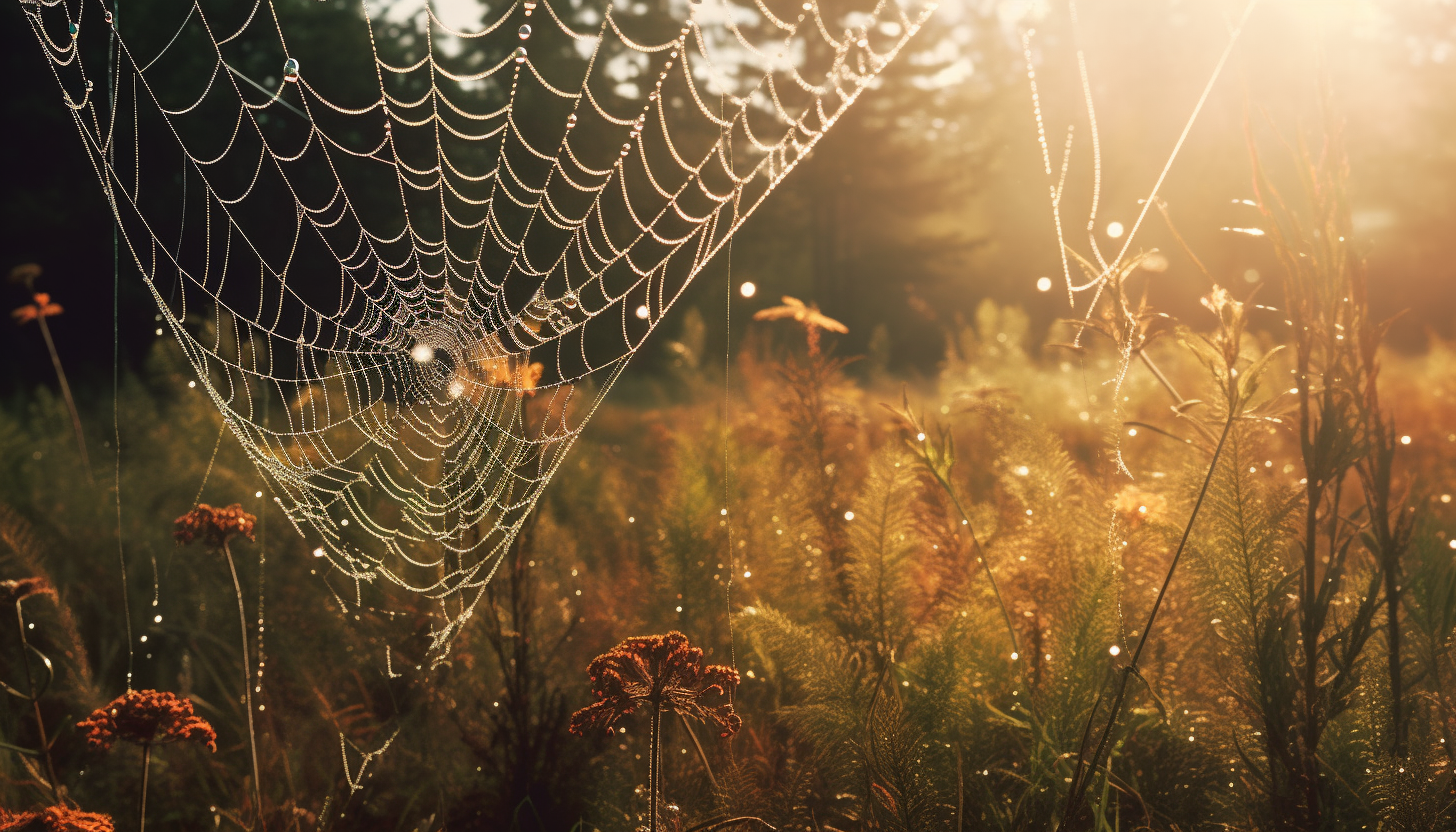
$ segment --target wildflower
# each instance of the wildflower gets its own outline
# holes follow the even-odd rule
[[[51,334],[45,319],[64,313],[61,305],[52,302],[49,293],[34,292],[32,287],[41,270],[37,264],[29,263],[15,267],[10,274],[10,281],[24,284],[32,293],[33,303],[12,310],[12,318],[20,326],[33,321],[37,323],[56,372],[63,397],[67,405],[81,458],[89,480],[91,473],[80,418],[65,374]]]
[[[0,832],[114,832],[114,824],[108,815],[86,812],[61,806],[52,806],[38,812],[12,813],[0,808]]]
[[[180,543],[186,545],[201,537],[210,546],[221,547],[234,537],[241,536],[253,541],[256,517],[242,509],[241,505],[236,503],[224,508],[216,508],[204,503],[174,521],[174,538]]]
[[[816,304],[808,304],[789,296],[782,296],[782,305],[761,310],[754,314],[754,320],[776,320],[791,319],[802,325],[805,329],[808,351],[811,356],[819,356],[820,330],[842,333],[848,333],[847,327],[838,321],[822,314]]]
[[[568,730],[581,736],[594,727],[610,731],[613,723],[645,704],[650,711],[649,788],[651,803],[648,832],[658,830],[658,808],[662,792],[660,723],[664,711],[715,725],[723,738],[736,733],[743,723],[730,702],[710,706],[702,701],[710,693],[727,698],[740,681],[737,672],[723,665],[702,665],[703,651],[691,645],[686,636],[676,631],[661,635],[630,638],[593,660],[587,669],[598,701],[574,713]]]
[[[186,545],[200,538],[209,546],[223,554],[230,571],[238,607],[242,657],[243,699],[247,721],[250,756],[252,761],[254,801],[257,811],[262,812],[261,777],[253,719],[252,669],[249,651],[249,626],[241,586],[229,541],[238,536],[253,540],[257,517],[243,510],[240,504],[236,503],[224,508],[215,508],[207,504],[199,504],[192,511],[174,520],[174,537],[179,544]],[[190,716],[191,703],[186,706]]]
[[[610,729],[617,720],[636,711],[639,706],[648,705],[714,725],[723,737],[736,733],[743,724],[730,701],[715,705],[705,704],[703,700],[710,695],[727,697],[740,681],[737,672],[723,665],[702,665],[703,650],[690,644],[686,636],[679,632],[670,632],[665,635],[630,638],[593,660],[588,670],[598,701],[576,712],[571,719],[570,730],[582,736],[590,729]]]
[[[782,296],[782,305],[761,310],[754,314],[754,320],[772,320],[791,319],[810,329],[820,329],[843,334],[848,332],[847,327],[838,321],[822,314],[816,304],[808,304],[789,296]]]
[[[82,731],[89,746],[102,751],[109,750],[116,740],[147,746],[185,741],[194,741],[205,745],[212,751],[216,752],[216,733],[206,720],[195,715],[191,702],[172,693],[152,690],[128,691],[107,705],[94,711],[90,718],[77,724],[77,728]]]
[[[49,293],[34,293],[32,303],[12,310],[11,315],[15,322],[22,325],[43,318],[62,314],[64,310],[60,304],[51,302]]]
[[[1134,485],[1128,485],[1119,492],[1114,501],[1114,509],[1121,520],[1131,529],[1135,529],[1143,524],[1154,520],[1167,510],[1167,500],[1162,495],[1145,491]]]
[[[45,578],[37,577],[0,581],[0,603],[10,604],[18,602],[37,595],[49,595],[55,598],[56,592],[52,585]]]

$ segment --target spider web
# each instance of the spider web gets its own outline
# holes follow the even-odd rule
[[[433,5],[399,21],[398,6],[341,13],[335,2],[174,3],[164,14],[155,7],[122,29],[101,0],[21,0],[147,288],[209,396],[295,526],[353,585],[390,585],[439,600],[446,624],[433,632],[433,648],[442,653],[580,431],[628,362],[692,279],[895,56],[932,10],[878,0],[712,2],[676,8],[687,20],[666,30],[661,17],[575,3],[515,0],[473,31],[447,25]],[[113,67],[88,72],[102,54]]]

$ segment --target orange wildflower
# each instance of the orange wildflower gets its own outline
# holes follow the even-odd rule
[[[754,320],[772,320],[791,319],[808,328],[816,328],[843,334],[848,332],[847,327],[842,323],[823,314],[815,304],[807,304],[800,300],[789,296],[781,297],[782,305],[761,310],[754,314]]]
[[[12,813],[0,808],[0,832],[114,832],[114,824],[108,815],[86,812],[61,806],[53,806],[37,812]]]
[[[77,724],[77,728],[82,731],[89,746],[102,751],[109,750],[117,739],[139,745],[153,745],[192,741],[204,744],[212,751],[216,752],[216,733],[206,720],[195,715],[191,702],[172,693],[152,690],[139,690],[126,692],[107,705],[94,711],[90,718]]]
[[[60,304],[52,302],[48,293],[33,293],[33,303],[12,310],[11,315],[17,324],[25,324],[41,318],[62,314],[64,310]]]
[[[736,733],[743,725],[731,702],[708,704],[704,701],[708,696],[728,697],[740,681],[737,672],[724,665],[701,665],[703,651],[689,642],[680,631],[662,635],[630,638],[593,660],[588,669],[597,701],[572,715],[569,731],[581,735],[592,729],[610,729],[614,723],[643,705],[655,705],[660,709],[714,725],[723,737]]]
[[[174,539],[185,545],[201,537],[209,546],[220,547],[234,537],[242,536],[254,540],[254,529],[257,517],[243,510],[240,504],[233,504],[224,508],[216,508],[204,503],[174,521]]]

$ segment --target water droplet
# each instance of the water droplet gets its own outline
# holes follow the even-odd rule
[[[113,24],[114,20],[113,13],[110,11],[106,11],[104,16],[105,22],[109,25]]]
[[[529,25],[524,24],[518,28],[518,33],[520,39],[524,40],[530,37],[532,31]]]
[[[566,123],[567,129],[572,129],[576,124],[578,119],[577,114],[573,113],[568,116]]]
[[[285,62],[283,70],[284,80],[288,82],[297,82],[300,68],[298,60],[293,58],[288,58]]]
[[[515,51],[515,60],[518,64],[522,63],[526,60],[527,52],[526,48],[524,46],[520,46]]]
[[[578,297],[574,291],[569,290],[562,296],[561,301],[562,306],[568,309],[575,309],[578,305]]]
[[[68,30],[70,34],[73,39],[77,37],[79,29],[78,24],[74,23],[70,23],[68,26]]]
[[[624,143],[620,155],[623,157],[625,157],[630,153],[631,147],[630,143]]]
[[[537,4],[536,0],[526,0],[524,7],[527,12],[529,12],[535,9]]]

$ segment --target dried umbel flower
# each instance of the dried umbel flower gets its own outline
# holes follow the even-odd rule
[[[0,808],[0,832],[114,832],[114,824],[108,815],[86,812],[61,806],[53,806],[37,812],[10,813]]]
[[[216,752],[216,733],[208,722],[194,714],[192,703],[171,693],[152,690],[128,691],[107,705],[94,711],[90,718],[77,724],[90,747],[103,751],[109,750],[117,739],[145,746],[189,741],[204,744],[212,751]]]
[[[613,723],[644,705],[714,725],[724,738],[736,733],[743,724],[730,702],[707,704],[708,697],[727,697],[740,681],[737,672],[724,665],[702,665],[703,651],[691,644],[681,632],[670,632],[664,635],[630,638],[593,660],[588,670],[598,701],[576,712],[571,719],[570,730],[578,735],[595,728],[610,730]]]
[[[1119,492],[1114,501],[1114,509],[1121,520],[1131,529],[1135,529],[1147,522],[1154,520],[1167,510],[1167,500],[1160,494],[1145,491],[1134,485],[1127,485]]]
[[[221,547],[234,537],[242,536],[254,540],[254,529],[257,517],[243,510],[240,504],[233,504],[224,508],[216,508],[204,503],[174,521],[174,538],[181,544],[189,544],[199,539],[214,547]]]
[[[45,578],[36,577],[0,581],[0,603],[11,604],[38,595],[45,595],[56,596],[56,591]]]

